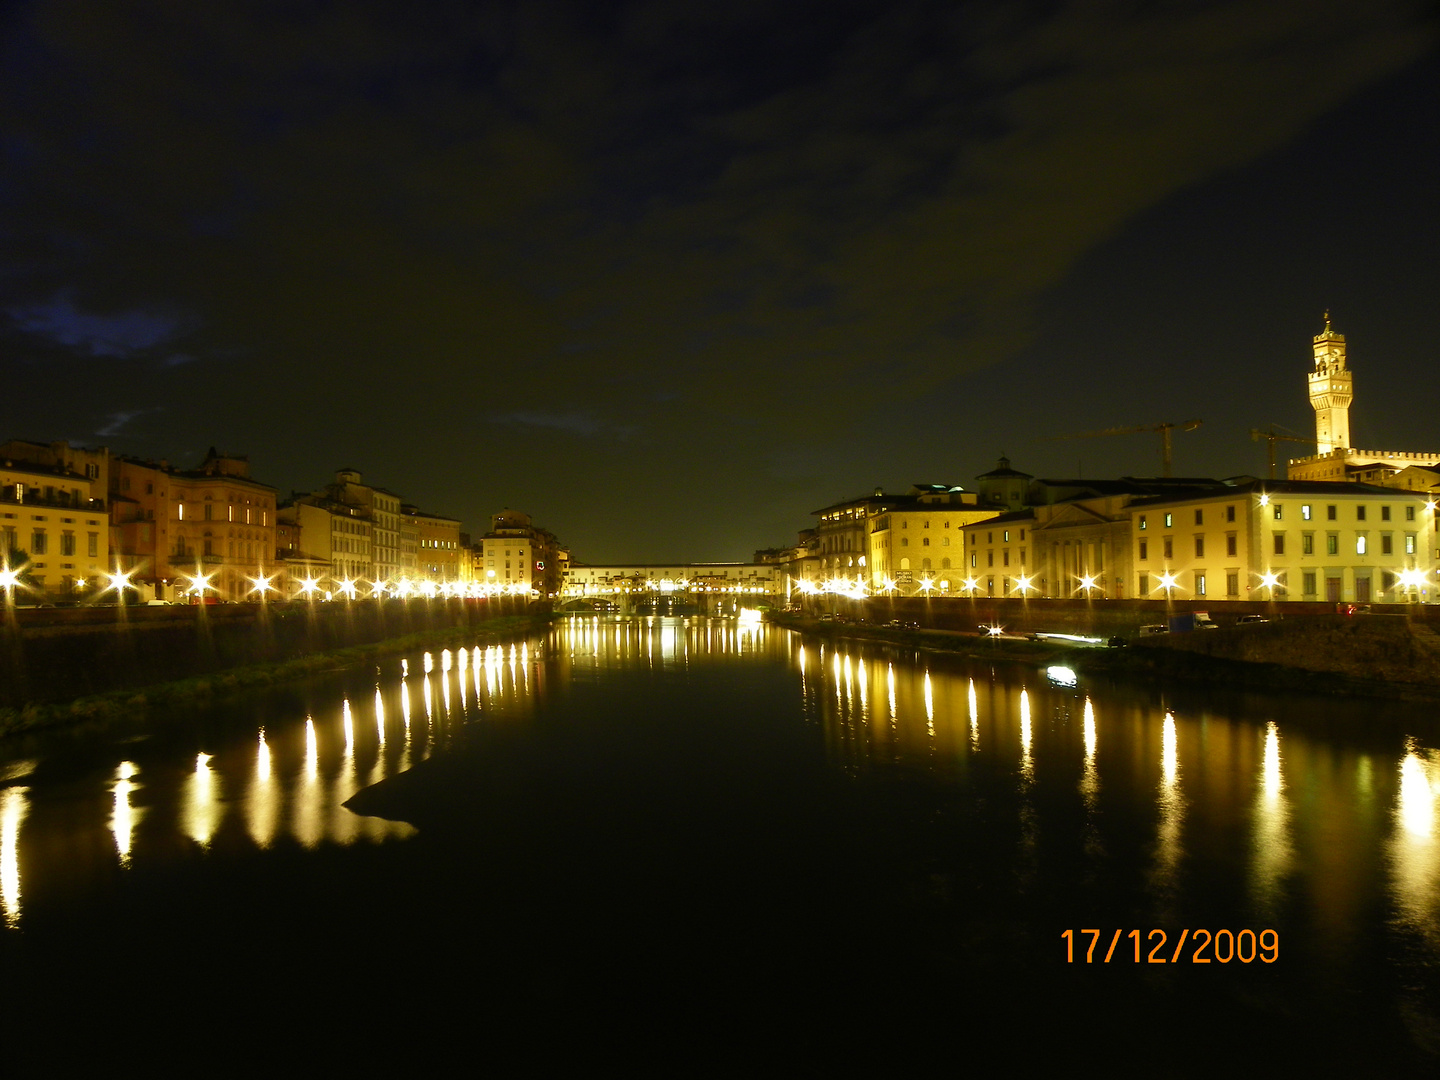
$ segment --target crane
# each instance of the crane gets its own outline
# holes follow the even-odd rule
[[[1159,432],[1162,437],[1162,475],[1169,478],[1172,474],[1172,431],[1177,429],[1181,431],[1190,431],[1202,425],[1202,420],[1196,419],[1178,423],[1168,422],[1152,425],[1122,427],[1055,437],[1060,439],[1083,438],[1151,432]]]
[[[1315,445],[1316,439],[1284,433],[1276,430],[1277,426],[1272,424],[1269,428],[1263,431],[1256,429],[1250,429],[1250,436],[1252,441],[1266,440],[1268,444],[1269,478],[1275,480],[1275,443],[1280,440]]]

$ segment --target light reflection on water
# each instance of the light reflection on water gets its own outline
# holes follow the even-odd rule
[[[1341,939],[1380,888],[1398,923],[1440,946],[1440,833],[1436,822],[1440,753],[1416,740],[1393,751],[1354,745],[1279,718],[1227,716],[1148,703],[1095,686],[1057,687],[1040,673],[926,662],[909,653],[802,639],[760,624],[713,619],[565,619],[544,643],[492,645],[407,657],[372,688],[366,683],[242,730],[172,748],[156,743],[125,746],[95,769],[92,795],[74,799],[63,813],[36,795],[46,783],[43,760],[0,762],[0,914],[8,927],[22,924],[22,900],[49,871],[40,852],[69,850],[53,838],[76,827],[97,832],[96,858],[126,869],[160,857],[178,835],[200,852],[375,843],[407,837],[410,825],[355,815],[341,805],[357,791],[403,772],[448,745],[463,725],[523,721],[550,689],[624,666],[681,678],[692,665],[756,663],[789,667],[792,699],[769,704],[779,722],[809,724],[832,766],[854,777],[897,766],[927,771],[1010,820],[990,823],[1010,838],[1007,865],[1021,884],[1041,878],[1047,845],[1070,843],[1086,859],[1090,881],[1125,849],[1136,849],[1147,911],[1159,920],[1176,912],[1196,876],[1227,866],[1257,927],[1306,902],[1318,927]]]
[[[1018,784],[1012,818],[1016,875],[1023,882],[1033,873],[1046,831],[1065,826],[1066,809],[1056,807],[1055,784],[1068,784],[1081,800],[1077,845],[1094,860],[1114,859],[1121,842],[1134,843],[1118,821],[1148,823],[1139,857],[1152,918],[1179,920],[1200,879],[1232,877],[1240,892],[1236,902],[1259,926],[1275,924],[1299,905],[1312,904],[1318,947],[1342,951],[1352,944],[1367,906],[1389,902],[1397,923],[1431,941],[1431,963],[1440,961],[1440,751],[1415,741],[1388,761],[1372,748],[1386,733],[1362,728],[1370,713],[1364,703],[1352,706],[1358,746],[1302,723],[1137,705],[1135,692],[1111,704],[1097,688],[1054,686],[1038,671],[1029,680],[1017,670],[980,679],[957,660],[954,674],[931,665],[896,660],[893,650],[795,641],[787,647],[808,717],[823,728],[830,761],[854,776],[894,763],[940,770],[957,783],[966,760],[1012,774]],[[886,723],[856,728],[852,686],[884,678]],[[814,665],[812,653],[818,647],[824,662]]]

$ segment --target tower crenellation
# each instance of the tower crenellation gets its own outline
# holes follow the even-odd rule
[[[1326,310],[1324,330],[1313,338],[1314,367],[1309,376],[1309,397],[1316,414],[1316,437],[1318,454],[1327,454],[1338,448],[1351,447],[1348,412],[1353,396],[1353,378],[1347,366],[1345,336],[1333,330],[1328,309]]]

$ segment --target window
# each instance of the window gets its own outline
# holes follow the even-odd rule
[[[98,534],[93,532],[88,534],[88,555],[93,558],[98,556]],[[143,529],[148,535],[148,525]]]
[[[1338,554],[1338,534],[1327,534],[1327,540],[1326,551],[1327,555],[1334,555]]]
[[[1164,524],[1167,529],[1173,526],[1173,514],[1167,512],[1164,516]]]
[[[1235,515],[1236,509],[1234,505],[1230,505],[1226,507],[1226,522],[1233,522],[1236,520]]]
[[[204,506],[204,515],[203,513],[204,520],[208,521],[213,519],[213,506],[208,501]]]
[[[1148,557],[1148,543],[1144,540],[1138,541],[1138,558],[1145,561]]]
[[[1275,503],[1273,506],[1273,519],[1278,521],[1283,519],[1283,504]]]
[[[1393,542],[1391,534],[1386,533],[1381,535],[1381,554],[1385,555],[1389,555],[1393,554]]]
[[[930,542],[930,538],[926,537],[922,539],[922,546],[929,546]]]
[[[1006,549],[1002,552],[1003,564],[1005,566],[1009,566],[1010,562],[1010,553],[1008,549]]]
[[[1407,534],[1405,541],[1405,553],[1411,555],[1415,554],[1416,548],[1416,538],[1415,534]]]
[[[60,554],[63,556],[74,556],[75,552],[75,538],[73,532],[64,531],[61,537],[61,549]]]
[[[1412,504],[1405,507],[1405,520],[1410,521],[1415,520],[1415,508]]]
[[[1165,537],[1163,543],[1163,557],[1167,560],[1173,558],[1173,542],[1171,537]]]
[[[973,569],[976,567],[978,562],[978,558],[976,554],[972,553],[970,560],[970,565]]]
[[[1203,509],[1197,508],[1194,512],[1194,522],[1196,526],[1203,525]]]
[[[1387,521],[1391,520],[1390,507],[1387,505],[1381,507],[1381,521]]]
[[[1312,571],[1303,572],[1302,579],[1302,586],[1303,594],[1307,596],[1312,596],[1316,595],[1316,574]]]
[[[905,547],[903,546],[908,546],[908,537],[906,538],[901,538],[900,542],[900,546]]]
[[[1363,504],[1357,506],[1356,521],[1362,521],[1366,520],[1366,508]]]
[[[1149,592],[1148,575],[1142,573],[1139,577],[1139,594],[1142,596],[1146,596]]]
[[[991,552],[987,552],[987,566],[994,566],[994,555],[993,551],[989,551]]]
[[[1367,538],[1365,534],[1358,534],[1356,541],[1356,555],[1362,555],[1366,554],[1367,548]]]
[[[1310,555],[1314,554],[1314,535],[1311,533],[1306,533],[1302,535],[1302,554],[1306,555]]]
[[[31,555],[42,555],[47,553],[47,536],[45,530],[41,529],[37,529],[32,532]]]
[[[1283,555],[1285,551],[1285,537],[1283,533],[1275,533],[1273,536],[1273,551],[1275,555]]]
[[[1227,557],[1236,557],[1237,553],[1237,538],[1233,533],[1226,536],[1226,553]]]
[[[1146,516],[1142,514],[1138,519],[1138,528],[1141,530],[1147,530],[1147,525]]]
[[[1194,577],[1194,592],[1196,596],[1206,596],[1206,577],[1203,571],[1196,571]]]
[[[1004,530],[1002,536],[1003,542],[1008,543],[1010,540],[1010,534],[1009,530]]]
[[[1312,512],[1312,508],[1310,504],[1302,504],[1301,511],[1302,520],[1308,521],[1311,520]]]
[[[1228,572],[1226,576],[1226,588],[1227,596],[1234,597],[1238,596],[1238,585],[1239,577],[1237,572]]]
[[[1195,537],[1195,557],[1200,558],[1204,557],[1204,537]]]

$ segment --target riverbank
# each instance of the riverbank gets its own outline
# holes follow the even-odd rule
[[[547,613],[501,616],[452,626],[431,628],[384,639],[326,649],[281,659],[257,662],[154,683],[0,708],[0,738],[47,729],[86,724],[104,724],[152,709],[169,708],[253,688],[281,684],[376,661],[407,652],[461,645],[484,645],[511,640],[547,628],[553,616]]]
[[[1290,691],[1393,700],[1440,700],[1440,636],[1423,624],[1398,616],[1307,616],[1179,634],[1164,634],[1128,640],[1125,647],[1094,646],[1018,634],[993,636],[975,631],[927,628],[905,629],[865,623],[825,622],[777,612],[770,617],[777,624],[833,638],[874,640],[977,659],[1043,667],[1060,664],[1081,673],[1168,679],[1266,691]]]

